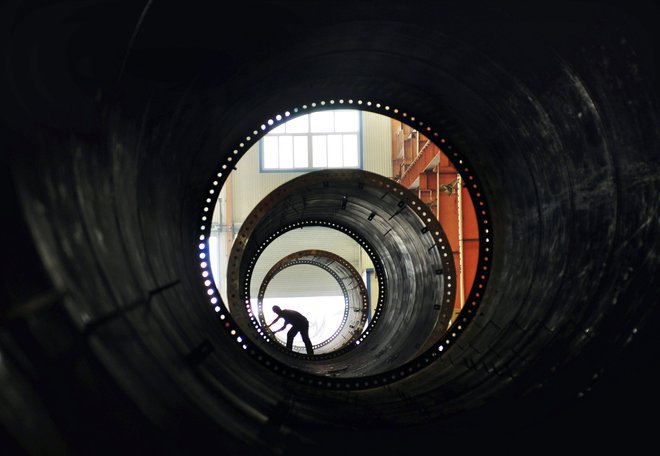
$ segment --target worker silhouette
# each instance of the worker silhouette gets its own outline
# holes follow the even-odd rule
[[[290,324],[291,327],[287,333],[287,342],[286,346],[290,351],[292,348],[293,340],[298,333],[300,333],[305,345],[308,355],[313,355],[313,350],[311,341],[309,337],[309,323],[306,317],[297,311],[286,309],[282,309],[276,305],[271,308],[278,316],[266,327],[268,328],[281,319],[284,320],[283,326],[272,333],[276,333],[283,330]]]

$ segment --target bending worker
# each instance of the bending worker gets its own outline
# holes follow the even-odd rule
[[[287,349],[292,350],[293,339],[295,338],[296,334],[300,332],[302,338],[306,348],[308,355],[313,355],[313,350],[311,341],[309,337],[309,323],[306,317],[297,311],[286,309],[282,309],[276,305],[271,308],[278,316],[266,327],[268,328],[274,324],[280,319],[284,320],[283,326],[272,333],[276,333],[285,329],[287,325],[292,325],[287,334]]]

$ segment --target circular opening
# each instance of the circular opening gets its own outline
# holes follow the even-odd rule
[[[298,311],[309,319],[309,334],[315,355],[329,354],[341,349],[350,349],[350,345],[363,333],[374,314],[378,312],[378,293],[377,278],[370,277],[374,267],[368,254],[354,239],[338,230],[317,226],[306,226],[286,232],[263,248],[248,278],[250,293],[248,312],[260,336],[265,339],[274,337],[267,327],[276,315],[271,310],[273,305]],[[366,273],[363,278],[353,264],[360,265]],[[302,352],[299,345],[293,344],[293,352]],[[319,245],[326,246],[327,250],[312,248]],[[373,290],[366,283],[374,284]]]
[[[250,219],[254,222],[245,223],[237,237],[244,236],[248,239],[262,239],[262,242],[237,243],[233,246],[228,267],[229,296],[230,310],[243,328],[249,328],[269,343],[270,332],[264,330],[266,321],[252,311],[251,283],[254,270],[264,252],[274,243],[289,233],[296,232],[287,241],[301,237],[312,240],[316,244],[329,245],[327,235],[336,243],[341,240],[349,240],[349,247],[360,247],[358,252],[345,255],[349,259],[356,255],[354,262],[373,265],[373,275],[368,268],[364,280],[350,261],[339,255],[317,249],[298,252],[285,257],[272,267],[261,282],[258,300],[262,299],[265,289],[273,275],[294,261],[306,260],[331,272],[344,291],[350,308],[346,323],[321,352],[313,353],[315,360],[335,358],[353,349],[367,337],[378,321],[387,294],[384,282],[383,266],[374,249],[360,234],[334,221],[311,219],[289,223],[280,202],[269,210],[265,210],[271,203],[265,199],[253,212]],[[317,176],[311,175],[311,180],[299,178],[291,182],[309,188]],[[317,373],[335,369],[327,365],[311,370]],[[282,194],[298,195],[303,189],[299,188]],[[260,220],[252,220],[255,212],[264,215]],[[368,288],[369,284],[376,282],[373,294]],[[306,369],[311,366],[297,363],[296,367]],[[286,355],[298,355],[295,351],[285,350]],[[312,282],[312,289],[318,289],[318,285]],[[326,235],[326,241],[322,242],[322,232]],[[304,358],[309,359],[309,352]],[[358,256],[365,255],[364,260]],[[370,321],[366,322],[367,315]]]
[[[247,324],[247,320],[238,318],[230,302],[241,299],[248,308],[263,280],[255,275],[263,251],[258,247],[253,252],[259,252],[244,260],[234,280],[252,274],[252,280],[232,287],[232,278],[228,271],[233,251],[243,252],[243,247],[251,242],[266,246],[289,231],[314,225],[339,230],[366,249],[366,256],[388,264],[386,268],[377,265],[368,273],[363,264],[354,264],[369,291],[370,311],[373,300],[385,302],[388,290],[401,299],[400,292],[384,277],[398,264],[404,272],[409,265],[403,257],[415,258],[423,243],[411,240],[429,235],[438,239],[428,250],[436,250],[439,260],[434,274],[443,277],[441,298],[429,302],[449,314],[442,326],[431,331],[436,341],[390,369],[378,369],[347,375],[346,379],[327,386],[363,387],[373,382],[386,382],[408,375],[438,358],[460,335],[473,316],[484,292],[489,272],[489,256],[492,251],[488,206],[481,192],[478,179],[464,157],[435,130],[402,110],[388,105],[366,101],[339,99],[328,103],[339,109],[329,110],[326,102],[305,104],[269,118],[248,134],[219,166],[202,209],[199,251],[200,265],[210,301],[224,328],[234,336],[240,334],[245,349],[261,360],[300,370],[300,380],[313,381],[304,374],[328,376],[330,371],[311,367],[317,356],[294,362],[276,356],[254,339],[261,325]],[[359,169],[385,177],[387,182],[371,183],[385,194],[399,198],[397,213],[412,213],[421,223],[418,232],[410,237],[411,222],[398,242],[404,247],[398,258],[392,259],[390,250],[381,248],[381,241],[370,232],[364,237],[363,227],[377,223],[384,216],[363,203],[360,224],[345,221],[335,224],[338,214],[352,204],[354,195],[337,199],[335,208],[312,221],[305,217],[290,218],[289,225],[254,231],[256,225],[264,226],[263,213],[254,214],[255,208],[262,212],[282,201],[291,201],[284,184],[305,174],[330,169]],[[367,341],[380,314],[373,312],[371,321],[353,347]],[[385,307],[382,319],[392,325],[396,318]],[[285,288],[303,280],[285,280],[278,287]],[[396,228],[379,233],[384,237],[397,232]],[[361,377],[363,381],[351,384],[353,376]],[[253,232],[267,237],[254,240]],[[269,345],[282,345],[280,338]],[[268,317],[270,306],[261,312]],[[297,345],[292,353],[298,352],[302,345]],[[411,315],[407,322],[413,321],[417,315]]]
[[[322,353],[323,346],[328,344],[342,328],[345,324],[348,307],[348,303],[343,291],[336,279],[327,270],[308,264],[297,264],[282,270],[269,283],[263,299],[262,310],[264,321],[270,323],[278,316],[271,307],[288,308],[302,313],[309,321],[309,335],[313,345],[315,354]],[[300,277],[309,277],[317,284],[319,291],[312,295],[292,296],[292,290],[300,292],[301,290],[289,285],[298,282]],[[297,334],[293,341],[293,350],[302,353],[306,351],[301,335]],[[285,332],[277,332],[274,338],[283,345],[286,345],[287,337]],[[257,300],[253,298],[252,303],[253,312],[258,314],[257,305]]]

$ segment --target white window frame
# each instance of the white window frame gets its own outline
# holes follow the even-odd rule
[[[264,136],[259,142],[259,165],[261,173],[280,172],[305,172],[313,170],[333,168],[341,168],[362,169],[363,165],[362,136],[362,118],[361,111],[352,109],[337,109],[316,111],[298,116],[282,124]],[[356,129],[344,129],[337,132],[337,119],[341,120],[341,114],[348,111],[356,113],[358,118]],[[265,148],[267,142],[272,142],[277,141],[278,149],[277,166],[273,166],[275,157],[271,157],[270,164],[266,163]],[[323,131],[312,131],[312,121],[330,117],[332,115],[332,129],[328,128]],[[336,152],[333,157],[328,156],[328,143],[335,143],[331,150],[337,151],[337,141],[341,141],[341,160],[337,160],[338,156]],[[323,142],[327,146],[323,153],[325,157],[325,163],[317,161],[319,154],[318,145]],[[354,156],[345,157],[344,152],[346,147],[355,148],[356,152]],[[298,147],[289,151],[289,144],[298,143]],[[306,121],[307,129],[303,132],[301,127]],[[286,152],[280,153],[279,149],[281,144]],[[286,160],[284,166],[279,166],[282,159]],[[292,126],[292,132],[287,131],[288,125]],[[306,139],[306,151],[303,142],[302,138]],[[301,157],[306,152],[306,160]],[[294,159],[298,151],[298,160]],[[329,159],[335,157],[334,161]]]

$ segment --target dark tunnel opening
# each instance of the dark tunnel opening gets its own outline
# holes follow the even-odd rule
[[[0,324],[0,444],[7,454],[223,451],[230,454],[307,454],[420,452],[428,448],[462,451],[506,450],[515,453],[566,450],[640,449],[653,442],[658,376],[658,190],[657,30],[652,25],[659,8],[651,3],[541,3],[536,5],[426,2],[240,2],[232,14],[209,5],[190,7],[168,2],[91,2],[79,4],[8,1],[2,6],[3,54],[3,179],[6,239]],[[458,152],[486,198],[493,252],[479,299],[479,303],[460,335],[432,364],[416,369],[417,352],[402,339],[396,349],[413,360],[391,381],[351,387],[304,382],[278,371],[300,361],[273,348],[271,366],[249,354],[218,316],[200,274],[200,216],[209,187],[219,173],[230,173],[247,136],[286,108],[337,99],[371,100],[398,107],[407,120],[437,129]],[[382,258],[389,272],[400,263]],[[282,226],[300,221],[283,217]]]

